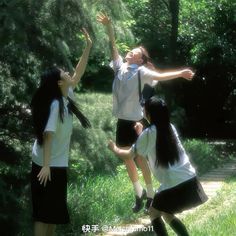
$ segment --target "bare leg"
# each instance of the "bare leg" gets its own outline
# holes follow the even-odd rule
[[[34,225],[34,235],[37,236],[46,236],[46,235],[48,224],[47,224],[40,222],[35,222]]]
[[[126,167],[129,177],[132,182],[133,183],[137,181],[139,180],[137,179],[139,179],[136,165],[133,159],[131,159],[123,161],[125,162]],[[128,147],[122,147],[120,148],[127,150],[131,148],[127,146]]]
[[[133,207],[132,208],[133,212],[136,213],[140,211],[142,209],[143,205],[143,201],[146,197],[146,191],[144,191],[142,186],[139,181],[139,178],[136,164],[133,159],[129,159],[124,161],[125,163],[128,174],[131,181],[132,182],[135,193],[135,203]],[[127,148],[121,147],[124,149],[128,149],[131,147],[125,147]]]
[[[152,180],[151,173],[147,160],[139,156],[137,156],[136,159],[138,165],[141,169],[144,179],[146,185],[147,193],[147,200],[145,206],[145,213],[147,214],[150,206],[154,197],[155,192],[154,192],[152,184]]]
[[[170,223],[174,218],[175,216],[172,214],[164,213],[163,211],[163,215],[162,213],[164,219],[166,223],[170,224]]]
[[[130,160],[125,160],[125,163],[126,167],[129,177],[132,182],[133,183],[137,181],[139,180],[137,179],[139,179],[136,165],[133,159],[128,159]]]
[[[56,226],[55,224],[48,224],[48,226],[46,236],[53,236],[55,232]]]
[[[137,155],[136,160],[138,165],[141,169],[144,179],[146,185],[151,184],[152,184],[151,172],[150,171],[147,161],[145,159],[138,156]]]

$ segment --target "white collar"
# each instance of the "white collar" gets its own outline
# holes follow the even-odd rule
[[[66,107],[69,103],[68,99],[64,97],[63,98],[63,102]]]
[[[136,64],[131,64],[127,66],[127,68],[136,69],[140,66]]]

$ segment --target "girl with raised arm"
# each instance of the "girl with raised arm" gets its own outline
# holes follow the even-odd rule
[[[31,186],[33,210],[34,228],[34,236],[53,236],[57,224],[65,224],[69,222],[69,217],[67,207],[67,171],[69,155],[69,148],[72,129],[72,114],[75,114],[80,121],[83,127],[89,127],[90,124],[86,117],[79,111],[74,101],[73,90],[80,80],[85,71],[92,42],[87,32],[83,30],[87,45],[77,65],[73,76],[71,78],[69,73],[64,71],[60,68],[54,67],[44,72],[41,77],[40,85],[33,97],[31,104],[33,122],[36,138],[33,148],[31,179]]]
[[[174,79],[180,77],[190,80],[193,76],[193,72],[188,69],[172,71],[162,73],[158,72],[149,60],[149,55],[144,47],[137,47],[128,52],[125,58],[125,62],[123,62],[123,58],[119,55],[115,42],[115,37],[110,18],[104,14],[100,14],[97,18],[98,21],[106,27],[111,49],[112,57],[112,63],[111,65],[115,73],[115,76],[113,84],[113,114],[117,119],[116,140],[116,144],[120,147],[129,149],[136,140],[137,139],[137,135],[135,131],[134,126],[137,121],[142,121],[143,117],[143,112],[142,107],[140,104],[139,90],[138,73],[140,73],[141,83],[141,91],[146,83],[150,85],[155,81],[160,81]],[[146,160],[141,158],[137,155],[135,159],[142,172],[146,186],[147,192],[140,184],[136,165],[134,159],[127,159],[124,161],[127,169],[128,174],[133,185],[135,193],[135,203],[132,209],[135,213],[140,211],[143,206],[143,200],[147,199],[145,206],[146,211],[149,207],[154,195],[152,184],[151,174]]]

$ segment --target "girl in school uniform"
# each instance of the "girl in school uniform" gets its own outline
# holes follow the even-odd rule
[[[53,235],[57,224],[65,224],[69,222],[69,217],[67,207],[67,171],[69,155],[69,148],[72,129],[72,113],[76,115],[84,127],[90,127],[89,122],[78,109],[74,101],[73,90],[84,73],[87,63],[89,54],[92,44],[92,42],[87,32],[83,30],[84,35],[86,39],[87,45],[83,53],[79,62],[76,67],[74,75],[71,78],[68,73],[56,67],[51,68],[44,73],[41,78],[40,85],[33,97],[31,104],[33,122],[36,138],[33,148],[32,155],[31,188],[33,209],[34,231],[34,236],[49,236]]]
[[[136,128],[137,133],[141,133],[136,142],[128,151],[117,147],[116,144],[111,141],[109,143],[109,148],[122,159],[132,159],[137,153],[144,158],[148,160],[152,172],[155,178],[160,182],[160,186],[153,199],[149,211],[153,227],[157,235],[165,236],[167,233],[162,216],[165,220],[178,235],[184,236],[189,235],[185,226],[174,214],[179,213],[183,211],[199,205],[205,202],[207,198],[200,183],[197,179],[195,169],[191,164],[187,155],[178,137],[176,129],[170,122],[168,110],[165,101],[158,99],[155,95],[145,102],[145,113],[147,118],[151,125],[142,132],[142,125],[137,123]]]
[[[106,27],[110,43],[112,56],[112,61],[111,65],[115,73],[115,76],[113,84],[113,115],[117,118],[116,137],[116,144],[120,147],[129,149],[137,139],[137,135],[134,128],[136,122],[143,120],[143,112],[142,107],[140,104],[139,90],[138,73],[140,73],[141,86],[141,92],[145,84],[151,85],[155,82],[174,79],[180,77],[191,80],[194,74],[190,69],[178,70],[174,70],[163,73],[158,72],[149,60],[149,55],[144,47],[138,47],[131,50],[125,57],[125,63],[119,54],[115,43],[115,39],[111,21],[105,14],[99,14],[97,20]],[[147,197],[146,205],[145,208],[148,209],[153,198],[154,194],[152,183],[151,174],[146,161],[137,155],[135,159],[128,159],[124,160],[128,174],[133,186],[135,193],[135,203],[132,209],[135,214],[143,208],[143,200]],[[142,185],[140,184],[135,160],[142,171],[147,191],[143,189]]]

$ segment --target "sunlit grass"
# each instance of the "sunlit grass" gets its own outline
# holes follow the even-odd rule
[[[126,171],[124,165],[122,165],[117,168],[117,175],[112,175],[91,177],[87,178],[85,183],[71,184],[68,190],[68,199],[71,217],[71,224],[67,227],[60,228],[61,235],[64,235],[69,232],[77,233],[80,232],[83,225],[100,225],[98,226],[107,225],[112,225],[119,224],[123,222],[131,222],[140,217],[142,213],[138,214],[133,214],[131,209],[134,201],[134,195],[132,187]]]
[[[86,130],[82,129],[78,122],[74,122],[76,127],[73,135],[71,155],[70,178],[68,190],[68,198],[71,220],[71,224],[58,228],[58,236],[71,235],[79,235],[83,225],[98,225],[99,227],[103,225],[118,225],[124,223],[133,222],[143,214],[133,214],[131,207],[134,202],[134,191],[124,166],[121,161],[110,152],[106,146],[108,138],[114,139],[115,135],[115,119],[111,113],[111,105],[112,101],[111,94],[93,93],[87,93],[78,95],[79,102],[83,111],[91,121],[92,125],[92,129]],[[215,150],[214,146],[208,144],[206,140],[194,140],[185,140],[183,143],[187,151],[191,154],[191,158],[199,173],[203,173],[214,168],[223,162],[219,152]],[[197,210],[191,218],[186,218],[186,224],[190,231],[197,232],[193,235],[203,236],[208,234],[200,234],[198,226],[208,230],[206,226],[208,221],[208,218],[214,222],[215,206],[208,203],[201,208]],[[221,201],[228,199],[227,195],[223,195]],[[158,188],[158,183],[154,182],[155,188]],[[201,211],[207,206],[210,206],[205,211]],[[143,176],[140,171],[139,176]],[[209,211],[209,216],[205,213]]]
[[[131,208],[133,201],[133,190],[124,167],[120,166],[117,175],[113,176],[99,176],[95,178],[88,178],[87,182],[81,187],[77,187],[70,185],[69,190],[69,203],[71,214],[71,224],[65,228],[66,227],[60,228],[60,235],[77,235],[77,233],[81,232],[82,225],[99,225],[99,228],[104,225],[115,225],[126,224],[134,221],[143,215],[143,213],[137,214],[138,215],[132,213]],[[180,217],[186,225],[191,236],[235,236],[236,220],[236,178],[232,178],[225,183],[221,191],[218,192],[217,196],[198,208],[194,211]],[[167,226],[170,235],[174,236],[173,231]],[[156,188],[158,184],[155,181]]]
[[[218,192],[217,196],[213,198],[203,205],[201,206],[191,213],[187,214],[186,216],[182,218],[183,221],[186,225],[191,236],[235,236],[236,234],[236,177],[229,179],[224,185],[222,189]],[[174,236],[174,232],[170,230],[170,235]]]

